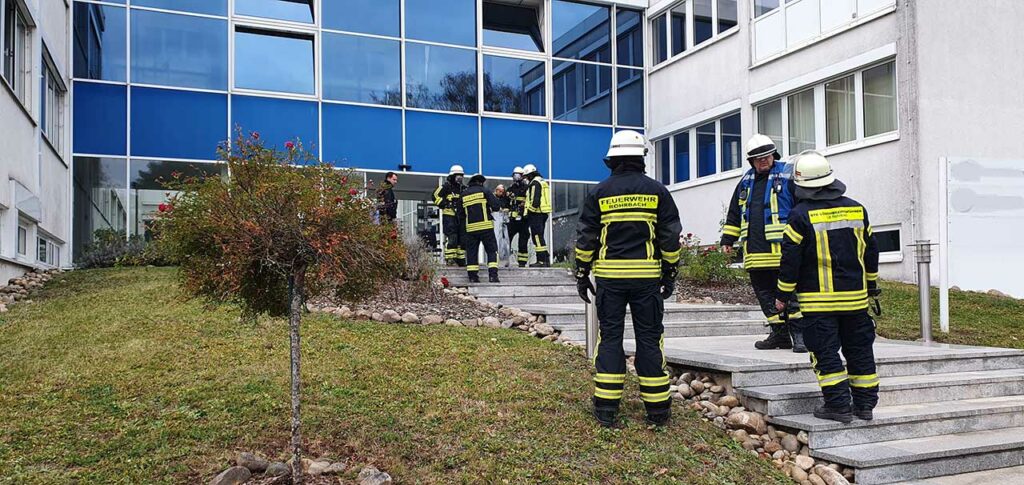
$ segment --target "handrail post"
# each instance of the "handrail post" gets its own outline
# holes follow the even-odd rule
[[[922,340],[927,343],[932,342],[931,323],[930,271],[931,253],[931,246],[934,244],[927,240],[917,240],[915,243],[910,245],[914,250],[917,267],[919,294],[919,307],[921,331]]]
[[[599,325],[596,306],[596,295],[594,295],[590,303],[584,303],[585,317],[586,349],[586,354],[588,359],[593,359],[596,353],[598,337]],[[593,285],[595,282],[593,276],[589,276]]]

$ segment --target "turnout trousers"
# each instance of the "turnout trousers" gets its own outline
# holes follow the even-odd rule
[[[518,236],[516,258],[517,262],[520,267],[525,267],[529,260],[529,251],[528,246],[530,238],[530,230],[526,218],[510,219],[507,227],[509,244],[512,240]]]
[[[486,230],[474,232],[464,232],[463,235],[465,242],[465,251],[467,262],[466,268],[469,276],[474,276],[478,275],[479,267],[479,247],[482,242],[487,258],[488,275],[496,277],[498,273],[497,242],[493,229],[486,229]]]
[[[548,218],[548,214],[532,212],[527,215],[527,220],[534,246],[537,262],[543,264],[550,264],[550,257],[545,238],[546,223]]]
[[[873,343],[875,339],[875,322],[865,311],[854,313],[805,313],[797,325],[803,330],[805,342],[810,354],[810,358],[827,407],[844,409],[851,405],[859,409],[872,409],[877,405],[879,380],[873,353]],[[840,357],[840,350],[846,360],[846,367]]]
[[[669,397],[669,378],[663,353],[663,326],[664,304],[660,292],[659,279],[616,280],[597,278],[596,299],[597,314],[599,321],[599,339],[594,358],[594,364],[596,368],[594,402],[595,407],[600,409],[617,410],[622,397],[626,371],[625,354],[622,346],[627,304],[633,318],[633,325],[636,341],[636,354],[635,365],[639,380],[640,395],[649,414],[668,412],[671,404]]]
[[[450,263],[454,263],[460,266],[465,266],[466,254],[462,240],[464,233],[462,229],[463,224],[456,216],[448,215],[442,215],[442,222],[446,245],[444,255],[446,262]]]

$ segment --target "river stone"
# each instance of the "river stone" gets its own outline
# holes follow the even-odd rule
[[[800,482],[808,480],[808,473],[795,464],[794,464],[790,468],[790,475],[795,481]]]
[[[776,452],[781,450],[782,448],[778,441],[769,441],[764,445],[764,449],[766,453],[773,454]]]
[[[427,315],[423,317],[421,323],[425,325],[432,325],[439,324],[445,322],[445,318],[440,315],[433,314],[431,315]]]
[[[466,319],[461,322],[463,326],[470,327],[475,327],[479,326],[479,319],[473,318],[471,319]]]
[[[274,477],[288,475],[291,471],[288,465],[282,462],[272,462],[266,470],[266,475]]]
[[[507,329],[512,327],[513,325],[513,320],[509,319],[506,319],[501,321],[501,328],[503,328]]]
[[[806,445],[809,441],[809,437],[807,432],[803,430],[802,430],[797,433],[796,437],[798,441],[802,444]]]
[[[810,470],[814,465],[814,459],[808,456],[799,455],[794,458],[795,464],[800,468],[805,471]]]
[[[384,485],[393,483],[391,477],[386,473],[382,472],[375,467],[371,466],[367,466],[362,469],[357,477],[360,485]]]
[[[462,326],[462,324],[459,320],[453,319],[448,319],[443,323],[448,326]]]
[[[239,485],[245,482],[251,478],[252,474],[249,469],[241,466],[233,466],[223,471],[212,480],[211,480],[210,485]]]
[[[331,466],[331,462],[327,461],[313,461],[308,463],[307,469],[307,473],[313,476],[318,476],[323,474],[327,468]]]
[[[534,327],[538,334],[538,335],[545,336],[551,335],[555,331],[553,327],[545,323],[538,323]]]
[[[744,429],[752,433],[761,434],[765,433],[766,424],[763,418],[758,413],[748,412],[741,412],[729,416],[728,423],[732,428]]]
[[[791,435],[787,435],[782,438],[781,443],[782,447],[787,451],[794,453],[798,452],[800,448],[800,444],[798,440],[795,436]]]
[[[809,474],[808,480],[811,484],[812,485],[826,485],[822,478],[816,475],[811,474],[810,476]]]
[[[690,382],[690,386],[694,392],[699,394],[704,392],[705,387],[703,382],[700,382],[702,381],[694,379],[696,380],[694,380]]]
[[[487,316],[482,321],[482,325],[486,327],[493,328],[501,328],[501,322],[498,318],[491,316]]]
[[[738,429],[740,430],[735,430],[731,432],[734,439],[741,442],[741,443],[749,439],[749,435],[746,430]]]
[[[679,386],[677,390],[680,395],[684,398],[688,398],[693,397],[694,393],[692,389],[689,385],[684,385]]]
[[[723,392],[724,390],[723,386],[717,385],[713,385],[715,386],[711,386],[710,391],[713,393],[719,394]]]
[[[236,460],[236,465],[246,468],[252,472],[262,472],[266,471],[270,464],[268,461],[258,457],[251,453],[244,452],[239,454]]]
[[[343,474],[346,468],[346,464],[343,462],[334,462],[323,471],[323,475],[338,475]]]
[[[383,313],[375,312],[371,314],[371,316],[372,320],[380,322],[380,321],[384,321]]]
[[[726,395],[719,398],[717,402],[718,405],[723,406],[730,407],[728,408],[736,407],[739,403],[738,399],[734,396]]]
[[[420,322],[420,318],[415,313],[407,312],[401,315],[401,320],[403,323],[412,324]]]
[[[383,321],[387,323],[394,323],[398,322],[402,320],[402,316],[397,313],[396,311],[392,310],[386,310],[382,313]]]

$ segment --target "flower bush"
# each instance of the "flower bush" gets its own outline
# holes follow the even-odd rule
[[[701,246],[701,240],[690,232],[681,238],[682,249],[681,253],[679,277],[687,283],[703,286],[721,286],[737,284],[741,277],[741,272],[730,267],[735,256],[719,251],[717,245]]]

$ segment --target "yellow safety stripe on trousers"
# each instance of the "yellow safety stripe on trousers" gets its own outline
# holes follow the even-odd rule
[[[616,212],[614,213],[602,214],[600,221],[602,224],[606,224],[616,222],[657,222],[657,214],[644,212]]]
[[[523,262],[528,261],[529,257],[529,253],[517,253],[517,260],[521,262]]]
[[[480,222],[467,224],[466,229],[467,232],[476,232],[488,230],[493,230],[494,226],[494,222],[489,220]]]
[[[602,399],[615,400],[620,400],[623,394],[623,390],[609,390],[595,387],[594,392],[594,396]]]
[[[453,216],[457,215],[456,214],[454,209],[445,208],[447,209],[443,209],[442,212],[443,215]]]
[[[722,233],[729,236],[738,237],[740,236],[740,229],[738,226],[728,225],[723,225],[722,229]]]
[[[661,255],[662,259],[670,264],[677,264],[679,261],[681,253],[681,248],[674,251],[662,251]]]
[[[780,266],[781,258],[781,252],[774,252],[776,247],[778,246],[778,243],[772,243],[773,253],[756,253],[744,252],[744,269],[777,268]]]
[[[643,402],[653,403],[662,402],[668,399],[670,394],[668,390],[663,392],[655,393],[649,393],[641,392],[640,395]]]
[[[619,374],[597,373],[594,378],[594,381],[603,383],[612,384],[620,384],[624,383],[625,379],[625,374]]]
[[[575,250],[575,255],[577,260],[585,262],[592,262],[594,254],[594,250],[583,250],[578,247]]]
[[[497,262],[488,262],[488,268],[498,268],[499,266]]]
[[[664,376],[652,377],[638,376],[638,379],[641,385],[646,386],[653,386],[670,385],[670,380],[667,375],[662,375]]]
[[[664,334],[663,332],[659,340],[659,349],[662,356],[662,360],[661,367],[663,371],[667,373],[668,368],[667,367],[667,361],[665,356],[664,345]]]
[[[790,238],[791,241],[797,244],[801,243],[804,237],[789,225],[787,225],[784,230],[784,235]]]
[[[851,387],[865,388],[878,387],[880,380],[877,374],[863,375],[853,375],[849,375],[850,385]]]
[[[791,292],[795,291],[797,283],[786,283],[780,279],[777,284],[777,288],[781,291],[786,292]]]
[[[467,265],[466,267],[467,271],[478,271],[479,269],[479,265]]]
[[[847,371],[843,371],[834,373],[831,374],[819,375],[817,376],[819,387],[827,387],[835,385],[843,382],[847,380],[848,376]]]
[[[547,252],[547,247],[541,244],[541,237],[539,234],[534,236],[534,248],[536,253],[542,253]]]
[[[776,314],[777,315],[773,315],[766,317],[769,324],[778,324],[782,323],[781,317],[780,316]]]

